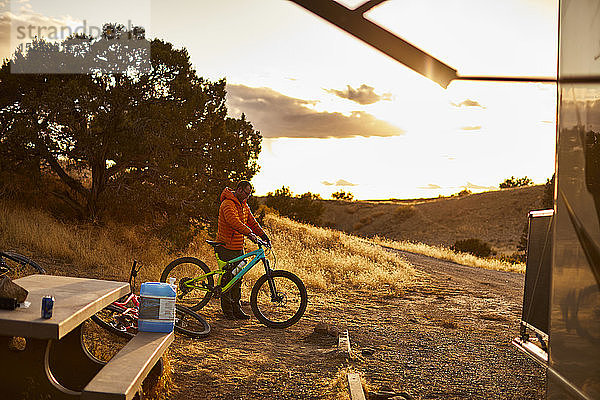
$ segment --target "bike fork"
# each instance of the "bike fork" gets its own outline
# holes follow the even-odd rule
[[[265,271],[267,276],[267,280],[269,287],[271,295],[271,301],[274,302],[278,300],[278,295],[272,275],[272,271],[269,265],[269,263],[267,259],[263,259],[263,262],[265,267]]]

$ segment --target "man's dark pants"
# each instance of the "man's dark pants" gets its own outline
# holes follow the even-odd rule
[[[221,295],[221,305],[222,309],[225,314],[233,314],[234,310],[240,310],[241,288],[242,279],[239,279],[229,290]],[[216,249],[219,258],[223,261],[229,261],[244,254],[242,250],[231,250],[219,245]],[[231,280],[233,276],[231,272],[235,267],[236,264],[226,266],[226,271],[223,275],[221,281],[223,287]]]

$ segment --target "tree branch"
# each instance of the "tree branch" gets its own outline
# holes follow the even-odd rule
[[[82,195],[87,197],[89,195],[90,191],[87,189],[79,182],[67,174],[52,154],[47,148],[47,147],[38,141],[36,144],[38,149],[41,153],[41,155],[49,164],[51,168],[59,177],[66,185],[74,191]]]

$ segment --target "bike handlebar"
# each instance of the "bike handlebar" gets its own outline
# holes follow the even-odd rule
[[[271,244],[256,236],[255,235],[256,240],[254,241],[257,245],[262,246],[269,248],[271,248]]]

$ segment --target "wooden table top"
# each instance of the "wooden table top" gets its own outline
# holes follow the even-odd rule
[[[43,339],[60,339],[91,316],[122,296],[129,293],[130,288],[128,283],[93,279],[46,275],[32,275],[13,281],[29,291],[26,301],[32,302],[29,308],[18,308],[14,310],[0,310],[0,336],[19,336]],[[52,319],[41,319],[41,298],[48,295],[53,296],[55,300]]]

